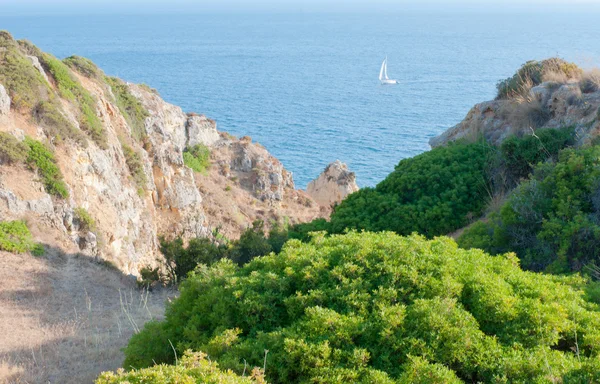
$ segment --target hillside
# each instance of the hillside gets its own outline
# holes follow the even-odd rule
[[[224,132],[218,132],[214,121],[202,115],[184,112],[178,107],[166,102],[148,86],[131,84],[107,76],[89,60],[74,56],[61,61],[25,41],[16,41],[6,32],[1,32],[0,40],[0,156],[0,221],[26,219],[46,228],[38,242],[71,253],[82,253],[110,263],[127,274],[138,275],[140,267],[157,265],[159,236],[190,238],[211,237],[217,232],[228,238],[236,238],[258,218],[269,226],[277,222],[298,223],[329,215],[330,205],[321,206],[308,194],[295,188],[292,175],[263,147],[248,137],[236,138]],[[354,174],[344,182],[356,190]],[[22,142],[37,150],[23,149]]]

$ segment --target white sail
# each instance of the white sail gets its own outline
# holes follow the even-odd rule
[[[398,81],[396,80],[389,79],[387,71],[387,55],[383,62],[380,70],[379,79],[382,85],[391,84],[398,84]]]
[[[387,56],[385,60],[384,73],[384,77],[386,80],[390,80],[389,79],[387,72]]]
[[[380,81],[383,80],[384,70],[386,70],[386,65],[387,57],[382,63],[380,71],[379,78]]]

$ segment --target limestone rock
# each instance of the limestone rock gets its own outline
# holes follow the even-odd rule
[[[10,111],[11,101],[9,96],[5,88],[1,83],[0,86],[0,116],[4,115],[8,115]]]
[[[49,83],[49,81],[48,77],[43,68],[38,58],[39,57],[29,55],[27,57],[31,62],[35,69],[36,68],[37,69],[45,80],[45,81]]]
[[[318,203],[323,206],[330,206],[339,203],[348,195],[359,190],[356,181],[355,173],[349,171],[347,165],[336,159],[336,161],[328,165],[319,177],[309,183],[307,187],[307,193]]]
[[[187,139],[187,146],[190,147],[198,144],[202,144],[206,146],[212,146],[215,142],[219,140],[220,136],[216,128],[216,122],[203,115],[191,114],[188,118],[186,125]]]

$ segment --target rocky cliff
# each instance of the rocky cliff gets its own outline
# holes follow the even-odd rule
[[[429,142],[432,147],[437,147],[458,139],[474,140],[481,137],[494,144],[498,144],[507,137],[514,134],[518,135],[529,134],[538,129],[572,126],[576,129],[578,139],[581,144],[600,134],[600,90],[595,86],[587,87],[578,78],[563,82],[547,81],[529,89],[526,95],[517,98],[501,99],[479,103],[470,110],[463,121],[436,137],[432,138]]]
[[[185,237],[212,236],[216,229],[232,239],[258,218],[268,224],[278,221],[298,222],[326,216],[330,213],[329,201],[325,202],[295,188],[292,174],[262,146],[247,137],[239,139],[217,130],[215,122],[202,115],[184,113],[181,108],[167,103],[153,90],[146,86],[130,84],[107,76],[92,63],[83,58],[73,57],[61,61],[41,51],[27,41],[15,41],[7,32],[0,32],[0,135],[0,207],[0,221],[25,219],[38,242],[70,252],[79,252],[110,262],[126,273],[136,274],[143,265],[155,265],[158,257],[158,237],[162,235]],[[33,155],[20,160],[11,159],[3,145],[19,148],[32,141],[44,144],[50,152],[45,161],[57,164],[59,171],[49,173]],[[185,154],[188,149],[198,147],[210,154],[208,167],[195,171],[186,165]],[[58,194],[52,192],[53,182],[64,183],[66,189]]]

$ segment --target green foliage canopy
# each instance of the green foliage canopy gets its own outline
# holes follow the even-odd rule
[[[466,230],[458,240],[459,245],[467,248],[478,247],[494,254],[509,251],[515,251],[522,260],[523,268],[556,272],[580,271],[587,263],[600,263],[600,200],[600,146],[582,149],[568,149],[561,152],[557,163],[546,163],[538,165],[531,180],[525,182],[515,189],[504,204],[485,221],[476,224]]]
[[[330,221],[328,230],[333,233],[341,233],[347,228],[374,231],[391,230],[403,235],[409,234],[415,231],[431,237],[451,232],[467,224],[472,217],[479,217],[485,205],[487,197],[487,180],[486,167],[491,148],[483,143],[468,144],[460,142],[437,148],[412,158],[402,160],[391,174],[374,188],[364,188],[350,195],[336,207]]]
[[[597,374],[599,368],[600,316],[597,305],[586,301],[580,288],[584,285],[583,279],[542,275],[521,271],[513,254],[493,258],[478,250],[462,250],[448,237],[428,241],[419,236],[401,237],[392,233],[351,233],[344,235],[316,236],[308,244],[294,240],[287,242],[280,254],[256,258],[241,268],[225,259],[210,267],[200,266],[180,285],[181,296],[168,307],[165,322],[152,322],[139,334],[134,335],[125,351],[125,367],[144,367],[174,361],[169,340],[179,352],[189,349],[206,352],[223,367],[242,373],[245,360],[251,366],[262,366],[266,360],[266,379],[273,383],[317,382],[322,383],[382,383],[487,382],[538,383],[555,381],[574,382]]]

